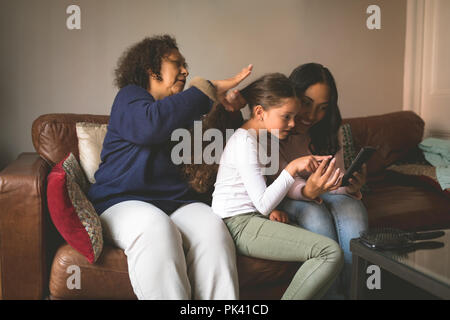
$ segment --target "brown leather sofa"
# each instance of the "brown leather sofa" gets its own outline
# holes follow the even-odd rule
[[[32,139],[37,153],[23,153],[0,173],[0,241],[1,299],[135,299],[128,275],[126,258],[122,250],[105,244],[100,260],[91,265],[61,238],[51,222],[46,206],[46,178],[54,164],[60,161],[70,151],[78,156],[78,146],[75,126],[76,122],[108,123],[108,116],[67,114],[41,115],[32,125]],[[356,150],[365,145],[380,146],[368,164],[369,176],[368,184],[370,191],[362,197],[369,213],[369,227],[389,226],[412,230],[424,230],[450,227],[450,199],[428,185],[392,177],[385,170],[387,166],[410,155],[422,138],[424,130],[424,121],[413,112],[396,112],[391,114],[343,120],[351,125]],[[238,256],[240,295],[242,299],[279,299],[298,268],[299,263],[270,261]],[[66,282],[70,274],[66,272],[70,265],[78,265],[81,271],[81,289],[68,289]]]

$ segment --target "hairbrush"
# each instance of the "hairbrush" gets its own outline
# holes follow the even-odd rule
[[[409,247],[414,245],[414,241],[421,240],[428,240],[438,238],[444,235],[446,233],[443,231],[419,232],[406,232],[402,230],[393,228],[375,228],[360,233],[360,241],[365,245],[371,248],[375,249],[386,250],[401,249]]]

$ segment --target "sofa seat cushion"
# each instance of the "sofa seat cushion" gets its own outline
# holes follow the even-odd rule
[[[378,227],[393,227],[410,231],[415,231],[437,229],[450,228],[450,199],[442,193],[438,193],[434,188],[425,183],[408,179],[401,180],[397,177],[393,179],[386,178],[369,184],[370,191],[363,195],[363,202],[368,210],[369,224],[369,228]]]
[[[51,299],[120,299],[125,300],[136,299],[129,278],[127,260],[123,250],[106,244],[101,255],[95,264],[91,264],[79,253],[67,244],[63,244],[56,252],[51,269],[49,289]],[[241,299],[280,299],[300,265],[299,263],[270,261],[242,256],[238,255],[237,260]],[[79,266],[79,281],[77,284],[76,274],[77,270],[73,266]]]
[[[239,276],[240,299],[247,300],[280,300],[298,269],[302,264],[298,262],[291,262],[273,261],[237,255],[237,264]]]

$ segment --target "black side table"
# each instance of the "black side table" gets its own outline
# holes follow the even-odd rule
[[[363,294],[367,289],[368,282],[378,276],[376,273],[380,270],[385,270],[406,282],[425,291],[434,296],[441,299],[450,300],[450,229],[445,229],[445,235],[434,240],[416,242],[414,247],[405,251],[386,251],[376,250],[369,248],[360,242],[359,238],[350,240],[350,248],[353,257],[352,270],[351,299],[361,299]],[[383,279],[378,279],[381,289],[386,286],[383,285]]]

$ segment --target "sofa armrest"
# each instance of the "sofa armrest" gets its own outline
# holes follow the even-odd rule
[[[43,299],[45,290],[48,286],[44,232],[48,217],[46,199],[46,179],[51,167],[36,153],[23,153],[0,173],[0,258],[1,282],[0,299]]]

